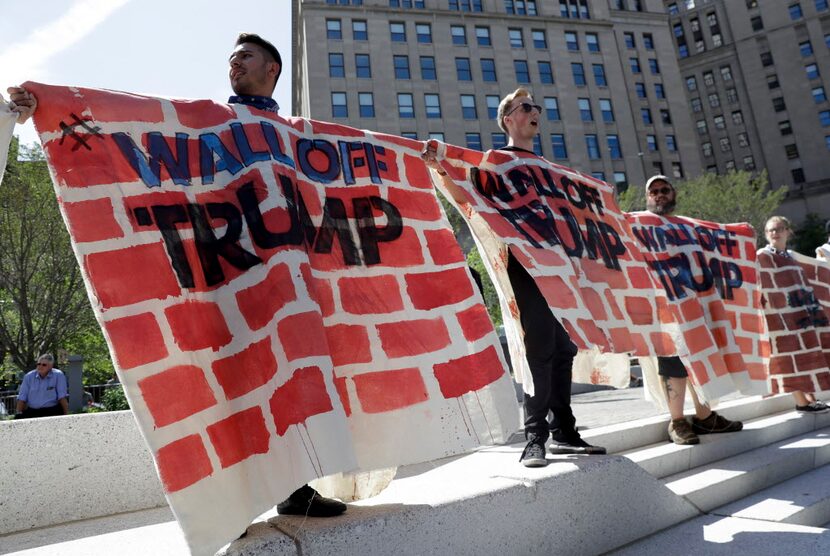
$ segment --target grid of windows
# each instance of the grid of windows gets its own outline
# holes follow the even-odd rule
[[[635,57],[631,57],[630,59],[629,57],[629,62],[632,73],[638,74],[641,73],[641,69],[640,65],[639,58]]]
[[[621,147],[618,135],[610,134],[606,136],[607,145],[609,152],[610,156],[612,160],[621,159],[622,157]]]
[[[585,36],[586,45],[589,52],[600,52],[600,46],[598,36],[596,33],[586,33]]]
[[[440,99],[438,94],[428,94],[430,93],[424,95],[426,114],[427,118],[441,118],[441,112]]]
[[[536,0],[505,0],[504,3],[506,13],[516,15],[529,15],[533,16],[537,15]]]
[[[615,121],[612,104],[610,99],[599,99],[599,107],[601,112],[602,120],[607,123],[613,122]]]
[[[654,50],[654,42],[653,35],[650,33],[643,33],[643,44],[646,50]]]
[[[652,125],[653,123],[652,114],[650,109],[648,108],[641,108],[641,116],[644,124],[647,125]]]
[[[345,92],[331,92],[332,116],[336,118],[339,117],[344,118],[348,117],[347,97]]]
[[[421,56],[420,58],[421,78],[424,80],[435,80],[437,79],[435,63],[435,60],[433,56]]]
[[[400,118],[414,118],[414,110],[413,95],[410,93],[398,93],[397,97],[398,105],[398,113]]]
[[[590,100],[586,98],[578,98],[578,105],[580,116],[582,121],[593,121],[593,115],[592,110],[590,104]]]
[[[371,78],[372,76],[371,71],[370,54],[356,54],[355,57],[356,77],[361,78]]]
[[[636,47],[634,33],[630,32],[625,32],[624,35],[624,42],[626,47],[632,49]]]
[[[805,72],[808,79],[816,79],[820,76],[817,64],[813,63],[805,66]]]
[[[427,23],[419,23],[415,25],[416,29],[416,38],[418,43],[428,44],[432,42],[432,38],[431,25]]]
[[[498,149],[504,147],[507,143],[506,134],[500,132],[496,132],[491,134],[492,149]]]
[[[451,31],[452,43],[455,45],[467,45],[466,27],[459,25],[451,25]]]
[[[462,94],[460,97],[460,101],[463,119],[472,120],[478,119],[476,104],[474,95]]]
[[[552,67],[550,62],[544,61],[538,61],[538,69],[540,78],[540,82],[544,84],[553,84],[554,82]]]
[[[456,64],[457,78],[460,81],[472,81],[471,67],[469,58],[456,58],[455,60]]]
[[[509,28],[508,31],[509,42],[511,47],[516,48],[524,48],[524,42],[522,30],[521,28]]]
[[[592,64],[593,73],[596,85],[601,86],[607,86],[607,82],[604,68],[604,64]]]
[[[553,121],[557,121],[561,119],[558,104],[558,99],[555,97],[544,97],[544,106],[545,112],[547,119]]]
[[[586,85],[585,73],[584,68],[582,63],[571,63],[572,73],[575,85],[580,86]]]
[[[482,77],[483,81],[492,82],[497,81],[497,78],[494,60],[492,59],[481,59],[480,63],[481,65]]]
[[[342,40],[342,25],[341,20],[337,19],[326,19],[327,37],[329,39],[338,40]]]
[[[480,133],[470,132],[465,134],[466,144],[467,148],[480,151],[482,150],[481,139]]]
[[[599,142],[596,134],[586,134],[585,137],[586,148],[589,160],[597,160],[601,158],[600,153]]]
[[[579,51],[579,45],[577,33],[575,32],[566,31],[564,37],[565,35],[566,46],[569,51]]]
[[[813,50],[811,42],[807,40],[799,43],[799,50],[802,57],[808,57],[813,55]]]
[[[359,107],[359,111],[360,117],[364,117],[371,118],[375,117],[375,113],[373,97],[373,93],[369,92],[359,92],[358,95]]]
[[[676,152],[677,150],[677,146],[676,139],[674,135],[666,135],[665,138],[666,146],[668,151],[672,152]]]
[[[406,42],[406,33],[405,24],[402,22],[390,22],[390,36],[392,42]]]
[[[368,41],[368,33],[367,22],[364,20],[352,20],[353,40],[358,41]]]
[[[534,48],[541,49],[547,49],[547,43],[546,34],[544,30],[532,30],[531,32],[533,44]]]
[[[345,77],[344,58],[343,53],[329,53],[328,57],[329,61],[329,77]]]
[[[816,87],[812,89],[812,95],[816,103],[820,103],[826,101],[827,97],[823,86],[819,86],[821,87]]]
[[[646,139],[647,147],[649,151],[657,151],[658,149],[657,140],[655,135],[647,135]]]
[[[498,107],[500,102],[500,98],[496,95],[487,95],[485,98],[486,102],[488,118],[491,119],[496,119],[497,115]]]
[[[550,137],[552,150],[553,154],[553,158],[557,160],[567,159],[568,157],[566,144],[564,134],[551,134]]]
[[[791,20],[798,20],[802,18],[803,14],[802,9],[800,3],[794,3],[789,6],[788,9]]]
[[[492,46],[490,35],[490,31],[489,27],[480,26],[476,26],[475,31],[477,43],[480,46]]]
[[[647,93],[645,83],[641,82],[636,82],[635,85],[635,90],[638,98],[647,98]]]
[[[665,99],[665,91],[664,87],[662,83],[656,83],[654,84],[655,94],[656,98],[661,99]]]
[[[650,70],[653,75],[657,75],[661,73],[660,70],[659,64],[657,59],[651,58],[648,61]]]
[[[517,83],[522,84],[526,84],[530,83],[530,76],[528,64],[526,60],[514,60],[514,66],[516,78]]]
[[[409,60],[408,56],[404,55],[394,55],[393,58],[394,71],[396,79],[403,79],[408,80],[411,76],[410,71]]]

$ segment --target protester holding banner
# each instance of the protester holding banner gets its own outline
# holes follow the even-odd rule
[[[520,458],[521,463],[528,468],[546,466],[545,443],[550,435],[553,440],[550,450],[555,454],[605,454],[605,448],[591,445],[584,441],[576,430],[575,418],[570,405],[573,360],[577,350],[568,333],[552,312],[534,280],[509,249],[507,249],[507,273],[514,295],[524,336],[524,345],[534,388],[533,396],[525,393],[525,434],[528,442]],[[533,142],[541,116],[541,107],[535,103],[528,89],[520,88],[502,98],[497,112],[498,125],[509,137],[508,145],[499,150],[506,153],[519,153],[523,156],[537,156],[533,151]],[[459,204],[466,201],[465,195],[453,182],[437,162],[435,149],[428,145],[421,157],[442,177],[446,189]],[[553,414],[552,423],[546,420],[550,410]]]
[[[804,367],[827,369],[827,360],[819,340],[818,329],[828,327],[827,317],[815,297],[804,271],[787,246],[792,230],[789,220],[782,216],[773,216],[765,223],[765,234],[768,244],[757,252],[762,275],[762,300],[770,333],[775,335],[775,341],[771,341],[770,379],[776,381],[781,374],[792,375],[793,367],[781,364],[781,359],[793,352],[800,351],[795,361],[812,360]],[[800,369],[796,369],[796,377],[791,376],[783,377],[780,390],[792,391],[797,411],[803,413],[823,413],[830,410],[827,404],[815,398],[813,393],[794,388],[793,384],[813,386],[811,376],[797,376]],[[796,334],[780,325],[793,322],[797,328]],[[798,378],[798,382],[792,382],[792,378]]]
[[[742,423],[738,421],[731,421],[718,414],[699,400],[694,389],[690,389],[695,411],[690,424],[684,415],[684,404],[688,378],[688,373],[683,363],[678,356],[658,357],[658,373],[662,382],[671,418],[668,428],[669,437],[675,444],[684,445],[699,444],[699,434],[734,432],[742,429]],[[646,203],[648,211],[661,216],[671,216],[676,206],[676,191],[667,176],[657,175],[650,178],[646,184]]]

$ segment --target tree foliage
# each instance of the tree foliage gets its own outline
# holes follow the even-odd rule
[[[87,338],[86,343],[101,346],[104,342],[88,301],[79,267],[71,249],[69,237],[60,214],[43,154],[38,146],[20,146],[15,138],[12,143],[0,194],[0,344],[14,365],[23,370],[32,369],[39,354],[48,351],[57,353],[71,347],[73,342],[91,334],[97,338]]]
[[[754,228],[760,246],[764,243],[763,235],[765,221],[777,212],[786,194],[784,188],[770,189],[766,172],[762,172],[754,177],[749,172],[739,171],[720,175],[708,172],[694,179],[674,183],[677,193],[677,207],[674,214],[721,223],[749,222]],[[620,206],[624,211],[645,210],[645,193],[643,185],[630,188],[620,195]]]
[[[808,213],[803,223],[798,228],[794,230],[795,234],[794,238],[790,241],[792,249],[804,255],[811,257],[815,257],[815,249],[826,241],[828,235],[825,232],[825,219],[814,213]]]

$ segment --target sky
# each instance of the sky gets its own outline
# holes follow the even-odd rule
[[[223,102],[232,94],[228,79],[228,59],[239,32],[258,33],[277,46],[283,61],[283,69],[275,95],[282,115],[291,115],[291,0],[248,0],[241,2],[222,0],[13,0],[0,0],[0,91],[7,100],[6,88],[29,80],[51,84],[100,88],[178,98],[205,98]],[[31,121],[15,127],[15,133],[25,145],[36,142],[37,136]]]

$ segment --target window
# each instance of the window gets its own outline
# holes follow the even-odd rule
[[[569,51],[579,51],[579,46],[577,34],[574,32],[567,32],[566,30],[565,34],[566,46]]]
[[[466,133],[466,144],[467,148],[474,150],[481,151],[482,149],[481,141],[481,137],[480,133],[470,132],[472,133]]]
[[[658,149],[656,137],[655,135],[647,135],[646,140],[647,138],[647,147],[649,151],[657,151]]]
[[[760,15],[751,18],[750,22],[752,27],[753,31],[759,31],[763,29],[764,25],[762,19]]]
[[[516,48],[523,48],[524,46],[522,31],[520,28],[509,28],[508,31],[509,42],[511,47]]]
[[[442,132],[429,132],[428,134],[428,138],[431,139],[435,139],[440,141],[444,141],[444,133]]]
[[[775,89],[780,87],[780,85],[777,74],[774,74],[767,76],[768,88],[771,90]]]
[[[666,135],[665,138],[666,146],[668,151],[672,152],[676,152],[677,150],[677,146],[676,139],[674,135]]]
[[[712,93],[708,95],[708,102],[710,106],[710,107],[715,108],[719,107],[720,105],[719,97],[717,93]]]
[[[560,120],[560,115],[557,98],[553,97],[544,97],[544,106],[547,119],[554,121]]]
[[[526,84],[530,83],[530,77],[528,64],[526,60],[514,60],[514,66],[516,77],[517,83],[522,84]]]
[[[635,42],[634,34],[631,32],[625,32],[624,35],[624,42],[627,48],[628,48],[632,49],[636,47]]]
[[[731,146],[730,141],[728,137],[724,137],[719,139],[719,143],[721,152],[731,152]]]
[[[792,129],[791,124],[789,120],[785,120],[778,123],[779,131],[782,136],[786,136],[792,134]]]
[[[500,132],[496,132],[491,134],[492,148],[497,149],[504,147],[507,143],[506,134]]]
[[[449,9],[456,11],[460,11],[471,12],[469,11],[482,12],[482,4],[481,0],[449,0]]]
[[[809,64],[805,66],[805,71],[808,79],[815,79],[819,77],[819,71],[816,63],[812,63],[814,64]]]
[[[729,66],[721,66],[720,69],[721,76],[723,81],[726,82],[731,81],[732,79],[731,67]]]
[[[671,163],[672,167],[672,173],[673,177],[677,178],[681,178],[683,177],[683,173],[681,164],[678,162],[673,162]]]
[[[517,15],[537,15],[536,3],[535,0],[505,0],[504,4],[506,13]]]
[[[585,98],[578,98],[578,105],[580,116],[582,121],[593,121],[593,116],[591,108],[589,99]]]
[[[602,120],[607,123],[614,122],[615,120],[611,100],[609,99],[599,99],[599,107],[601,112]]]
[[[327,37],[329,39],[338,40],[342,40],[342,25],[340,19],[326,19]]]
[[[595,82],[597,86],[606,86],[607,82],[606,78],[603,64],[593,64],[592,66]]]
[[[829,49],[830,47],[830,33],[824,35],[825,44]]]
[[[749,145],[748,135],[746,132],[742,132],[737,135],[739,147],[743,148],[747,148]]]
[[[760,55],[762,66],[766,67],[771,66],[774,62],[773,57],[771,52],[762,52]]]
[[[798,149],[796,144],[789,144],[785,146],[785,152],[788,159],[795,159],[799,158],[799,154]]]
[[[695,41],[695,47],[696,53],[701,53],[705,51],[706,50],[704,41],[702,39],[700,40]]]
[[[347,97],[345,92],[331,92],[332,112],[332,116],[344,118],[348,117]]]
[[[827,110],[819,112],[819,119],[822,126],[825,127],[830,126],[830,110]]]
[[[698,90],[697,89],[697,82],[695,76],[691,76],[686,78],[686,84],[687,90],[692,91]]]
[[[415,132],[401,132],[401,136],[408,139],[417,140],[417,133]]]
[[[397,97],[398,103],[398,112],[400,118],[414,118],[414,110],[413,95],[410,93],[398,93]]]
[[[370,78],[372,77],[371,73],[370,54],[356,54],[355,57],[356,77],[361,78]]]
[[[667,6],[667,10],[670,15],[678,15],[679,11],[678,7],[676,3],[671,3]]]
[[[427,44],[432,43],[431,25],[427,23],[419,23],[415,25],[416,30],[416,34],[417,42],[420,43]]]
[[[672,121],[669,109],[662,109],[660,110],[661,122],[666,125],[671,125]]]
[[[580,86],[586,85],[586,81],[585,77],[584,68],[581,63],[571,63],[573,77],[575,85]]]
[[[329,77],[345,77],[344,61],[344,57],[342,53],[331,53],[328,55],[329,61]]]
[[[700,99],[701,98],[694,98],[690,100],[690,105],[693,113],[698,113],[702,111],[702,103]]]
[[[653,121],[651,111],[649,108],[641,108],[641,116],[644,124],[647,125],[652,125]]]
[[[585,140],[587,153],[590,160],[597,160],[601,158],[598,139],[596,134],[590,134],[585,136]]]
[[[712,143],[710,142],[706,142],[701,145],[702,152],[704,156],[705,157],[709,157],[713,156],[713,150]]]
[[[480,64],[481,62],[482,77],[483,81],[492,82],[497,81],[497,77],[496,72],[494,61],[493,59],[481,59]]]
[[[773,98],[773,105],[774,109],[776,112],[780,112],[786,110],[786,106],[783,97],[775,97],[777,98]]]
[[[725,169],[729,172],[735,171],[735,164],[734,160],[727,160],[725,163]]]
[[[699,32],[700,30],[700,23],[699,18],[695,17],[691,19],[690,20],[690,26],[692,31],[695,32]]]
[[[469,58],[456,58],[455,60],[456,64],[457,76],[458,81],[472,81],[471,67]]]
[[[373,98],[373,93],[367,92],[359,92],[358,95],[359,105],[359,109],[360,117],[372,118],[375,117],[375,114]]]
[[[737,103],[738,99],[737,90],[734,88],[730,88],[726,90],[727,101],[731,104],[733,104]]]
[[[540,82],[544,84],[553,84],[554,82],[552,68],[550,62],[544,61],[538,61],[538,69],[540,78]]]
[[[452,43],[455,45],[467,45],[466,29],[464,26],[458,25],[451,25],[451,31]]]
[[[678,22],[673,25],[673,33],[675,37],[680,38],[684,36],[684,32],[682,24]]]
[[[806,181],[803,169],[801,168],[796,168],[791,170],[791,175],[793,179],[794,183],[802,183]]]
[[[725,128],[725,119],[723,115],[718,115],[713,118],[714,125],[716,129],[720,130],[724,130]]]
[[[547,45],[546,34],[544,30],[532,30],[532,39],[534,48],[541,49],[547,49]]]
[[[815,7],[816,11],[824,11],[828,9],[828,0],[815,0]]]
[[[826,135],[828,136],[825,136],[825,145],[828,150],[830,150],[830,135]]]
[[[587,48],[589,52],[600,52],[600,47],[597,33],[586,33],[585,37]]]
[[[487,95],[485,98],[486,102],[488,118],[491,119],[497,119],[497,113],[500,100],[499,96],[495,95]]]
[[[704,135],[708,133],[707,124],[705,120],[697,120],[696,124],[698,132],[700,135]]]
[[[605,173],[601,171],[595,171],[590,173],[592,177],[601,181],[605,181]]]
[[[552,134],[550,136],[553,155],[553,158],[557,160],[569,158],[568,157],[567,151],[564,134]]]
[[[747,9],[753,9],[758,7],[758,0],[746,0],[746,5]]]
[[[474,120],[478,118],[475,100],[475,95],[462,94],[460,97],[462,113],[463,119]]]
[[[826,101],[827,99],[823,85],[812,89],[812,95],[816,103],[820,103]]]
[[[755,169],[755,165],[753,156],[749,155],[748,155],[743,158],[743,165],[745,170],[747,171],[751,171]]]
[[[704,72],[703,74],[703,78],[704,84],[708,87],[714,86],[714,76],[712,72]]]
[[[641,69],[639,61],[640,60],[636,57],[631,57],[630,59],[629,57],[629,62],[632,73],[638,74],[641,73]]]
[[[678,45],[678,54],[680,58],[684,58],[689,56],[688,47],[685,43],[683,44]]]
[[[358,41],[367,41],[368,37],[367,22],[364,20],[353,20],[352,24],[353,32],[353,40]]]
[[[390,22],[390,34],[392,42],[406,42],[406,33],[405,26],[403,22]]]
[[[795,3],[790,5],[788,9],[791,20],[797,20],[802,19],[803,15],[800,3]]]
[[[813,49],[810,41],[808,40],[799,43],[799,50],[802,57],[807,57],[813,55]]]
[[[394,55],[393,59],[395,78],[398,79],[403,79],[407,80],[410,79],[410,69],[408,56],[404,55]]]
[[[491,46],[490,30],[489,27],[480,26],[476,26],[475,31],[477,43],[480,46]]]
[[[439,95],[435,94],[425,94],[424,98],[427,118],[441,118],[441,111]]]
[[[636,82],[635,85],[636,95],[637,93],[638,98],[647,98],[647,94],[645,84],[641,82]]]
[[[743,121],[742,110],[732,111],[732,118],[733,124],[738,125],[743,125],[744,119]]]
[[[606,138],[607,142],[608,149],[612,160],[621,159],[622,157],[621,148],[618,136],[609,134]]]
[[[715,47],[719,47],[723,45],[722,35],[719,33],[713,33],[712,36],[712,42]]]

